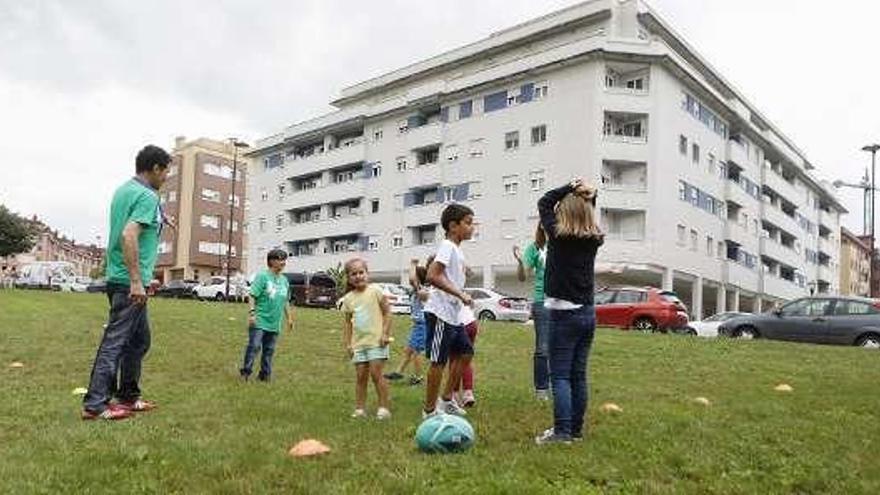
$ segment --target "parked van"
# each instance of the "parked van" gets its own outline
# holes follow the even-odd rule
[[[70,284],[76,279],[77,275],[75,267],[72,263],[64,261],[44,261],[40,262],[34,262],[23,266],[19,272],[20,274],[15,284],[17,288],[33,289],[66,290],[70,290]]]
[[[303,272],[289,272],[284,274],[288,280],[290,288],[290,299],[296,306],[306,306],[326,308],[334,308],[337,298],[337,288],[335,280],[329,275],[324,272],[307,273]]]

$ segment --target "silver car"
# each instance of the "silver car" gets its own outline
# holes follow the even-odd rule
[[[528,299],[521,297],[510,296],[492,289],[480,288],[466,288],[463,290],[472,297],[474,305],[474,314],[480,320],[498,320],[519,321],[524,322],[529,320],[531,307]]]

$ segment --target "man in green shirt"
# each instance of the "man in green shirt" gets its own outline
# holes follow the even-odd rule
[[[147,298],[145,287],[151,279],[158,253],[159,236],[164,220],[160,207],[158,191],[166,179],[171,158],[167,151],[149,144],[139,152],[136,158],[136,175],[118,188],[113,197],[110,209],[110,230],[107,249],[107,294],[110,305],[109,319],[94,361],[88,391],[83,400],[82,418],[86,420],[101,419],[109,420],[124,419],[135,413],[152,410],[156,404],[142,399],[139,384],[143,358],[150,346],[150,333],[147,314]],[[110,403],[114,396],[118,402]]]
[[[529,243],[523,254],[517,245],[513,249],[513,254],[517,262],[517,278],[523,283],[526,279],[526,268],[534,270],[534,298],[532,306],[532,316],[535,332],[535,349],[533,355],[533,373],[536,399],[549,400],[550,392],[549,343],[550,339],[548,314],[544,304],[544,277],[546,254],[546,235],[540,224],[536,227],[534,242]]]
[[[289,305],[290,296],[288,279],[281,273],[286,264],[287,253],[279,249],[273,249],[267,255],[267,268],[256,275],[250,287],[248,341],[240,374],[243,381],[248,381],[253,369],[256,354],[262,350],[258,381],[269,381],[272,373],[272,360],[277,339],[283,327],[292,330],[292,310]]]

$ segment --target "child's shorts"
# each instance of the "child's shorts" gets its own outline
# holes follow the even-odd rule
[[[426,348],[426,323],[424,319],[413,321],[413,326],[410,333],[408,343],[408,347],[417,352],[424,352]]]
[[[373,361],[384,360],[388,360],[389,356],[389,347],[373,347],[353,350],[352,363],[356,364],[367,363]]]

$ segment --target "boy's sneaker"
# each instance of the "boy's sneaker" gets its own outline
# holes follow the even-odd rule
[[[125,409],[131,412],[147,412],[151,411],[157,407],[156,403],[152,401],[144,400],[140,398],[132,401],[123,401],[118,403],[117,406],[120,408]]]
[[[554,430],[554,428],[549,428],[539,435],[535,437],[535,442],[537,445],[558,444],[571,444],[572,440],[572,437],[568,435],[557,435]]]
[[[367,417],[366,413],[364,409],[355,409],[353,413],[351,414],[351,418],[356,419],[365,418]]]
[[[103,411],[99,413],[82,409],[81,416],[82,420],[120,420],[130,418],[133,414],[130,410],[111,404],[106,407]]]
[[[429,411],[422,410],[422,419],[426,419],[430,417],[444,414],[444,413],[439,407],[435,407],[433,410]]]
[[[551,395],[550,390],[546,389],[537,389],[535,392],[535,396],[537,400],[542,401],[548,401],[551,399]]]
[[[474,394],[472,390],[463,390],[465,391],[461,394],[462,404],[463,407],[468,408],[473,407],[476,403]]]
[[[460,406],[453,398],[448,401],[441,398],[438,401],[436,410],[438,409],[447,414],[462,416],[467,416],[467,411]]]
[[[423,377],[415,375],[411,375],[409,379],[409,385],[414,386],[420,385],[423,381]]]
[[[390,373],[384,374],[384,377],[389,380],[398,380],[404,378],[404,375],[400,373],[395,371]]]
[[[391,411],[386,408],[382,408],[380,407],[377,411],[376,415],[376,419],[381,420],[385,420],[390,418],[391,416]]]

